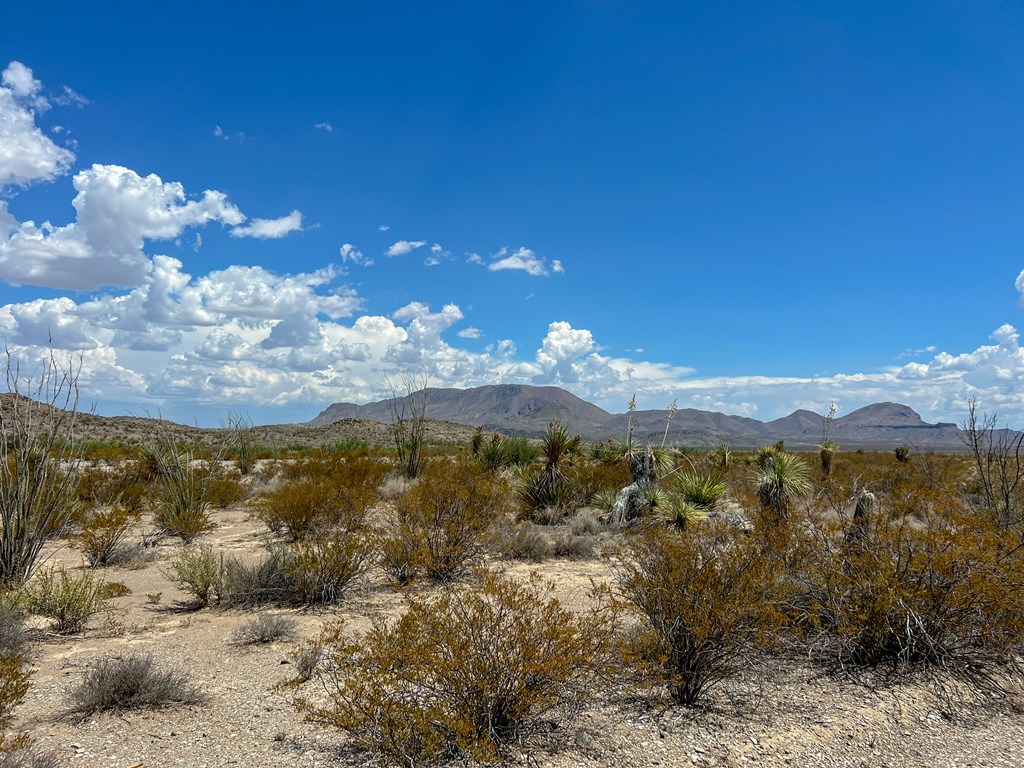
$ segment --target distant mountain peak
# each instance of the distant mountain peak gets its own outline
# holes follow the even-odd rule
[[[463,389],[425,389],[427,418],[539,438],[551,421],[561,421],[571,432],[581,434],[586,440],[622,439],[630,427],[638,443],[657,443],[666,438],[670,444],[711,447],[724,442],[740,447],[754,447],[782,439],[794,446],[814,447],[822,440],[826,417],[807,409],[798,409],[789,415],[767,423],[751,418],[687,408],[680,409],[666,429],[667,410],[646,410],[625,414],[612,414],[559,387],[503,384]],[[955,425],[933,425],[925,423],[917,412],[905,405],[886,402],[867,406],[835,420],[830,437],[842,445],[877,447],[906,444],[960,447],[959,433]],[[366,419],[387,423],[392,419],[388,400],[362,405],[335,402],[309,423],[313,425],[326,425],[342,419]]]
[[[917,412],[908,406],[901,404],[889,402],[884,402],[866,406],[836,420],[836,424],[864,426],[887,426],[891,427],[926,426],[926,424]]]

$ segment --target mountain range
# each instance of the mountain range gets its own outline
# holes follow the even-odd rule
[[[392,405],[405,406],[407,415],[414,403],[425,403],[426,417],[503,433],[539,437],[550,422],[557,420],[589,441],[625,438],[630,417],[628,413],[613,414],[558,387],[503,384],[464,389],[428,388],[393,401],[386,400],[365,404],[333,403],[308,424],[322,426],[346,419],[366,419],[387,423],[392,422]],[[668,424],[666,443],[707,448],[724,442],[736,447],[754,447],[781,439],[794,447],[811,447],[820,443],[825,435],[827,418],[810,410],[797,410],[790,415],[766,422],[751,418],[687,408],[678,410]],[[889,448],[900,445],[950,450],[963,448],[958,426],[951,423],[928,424],[907,405],[886,402],[870,405],[833,420],[828,429],[828,439],[848,448]],[[665,435],[668,410],[639,410],[632,412],[633,436],[638,441],[660,443]]]

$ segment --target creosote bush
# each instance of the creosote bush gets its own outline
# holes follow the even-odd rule
[[[771,634],[781,615],[774,587],[773,560],[765,557],[762,549],[734,529],[707,523],[678,530],[661,527],[652,528],[631,539],[628,555],[619,572],[618,586],[625,603],[641,620],[623,643],[623,659],[644,680],[664,686],[673,702],[689,706],[699,703],[708,690],[731,674],[740,662]]]
[[[186,674],[176,671],[159,669],[152,655],[129,655],[129,656],[99,659],[86,674],[81,683],[71,694],[72,704],[67,713],[85,717],[101,711],[119,712],[130,709],[163,707],[172,704],[194,704],[202,702],[205,698],[193,685]]]
[[[111,597],[125,594],[121,589],[111,592],[110,585],[97,577],[92,571],[86,570],[75,576],[62,567],[41,570],[26,591],[26,603],[30,611],[51,619],[53,631],[63,635],[76,633],[83,630],[92,616],[106,608]]]
[[[992,687],[994,673],[1016,665],[1024,630],[1024,605],[1020,600],[1024,583],[1024,557],[1018,537],[1001,529],[994,520],[952,509],[920,519],[890,517],[884,509],[873,509],[870,518],[853,521],[844,528],[823,525],[800,569],[799,582],[807,586],[809,601],[802,604],[809,622],[810,648],[824,662],[843,669],[883,666],[901,674],[923,669],[940,669],[978,687]]]
[[[382,544],[382,563],[386,570],[399,581],[406,581],[421,572],[433,580],[446,581],[461,575],[483,555],[492,525],[510,512],[508,501],[509,491],[502,479],[486,471],[475,462],[436,460],[426,464],[420,475],[419,482],[396,502],[396,515]]]
[[[285,474],[288,481],[278,488],[263,495],[257,502],[257,515],[272,533],[286,535],[291,541],[298,541],[306,537],[313,537],[326,530],[341,530],[352,532],[364,529],[367,511],[381,500],[380,488],[385,478],[387,466],[378,459],[364,455],[329,454],[315,459],[311,458],[297,462],[287,468]]]
[[[493,762],[537,728],[546,714],[559,707],[562,721],[594,688],[595,676],[611,645],[611,623],[599,612],[577,614],[562,607],[551,595],[552,587],[535,578],[525,585],[487,572],[478,584],[413,601],[404,616],[392,623],[378,622],[370,632],[350,635],[340,623],[327,628],[312,648],[318,660],[313,674],[328,694],[326,705],[299,697],[297,705],[311,721],[326,723],[344,730],[356,745],[397,765],[437,764],[457,756]]]
[[[141,520],[140,514],[134,510],[116,505],[110,508],[97,508],[82,513],[78,531],[68,537],[72,546],[80,550],[88,565],[95,567],[113,565],[128,559],[131,553],[130,549],[125,546],[125,539],[131,528]]]

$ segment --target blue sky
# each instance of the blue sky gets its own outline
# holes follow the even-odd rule
[[[1014,3],[466,3],[206,4],[56,4],[41,12],[24,4],[5,9],[0,70],[0,331],[12,353],[30,363],[45,352],[48,337],[61,355],[81,357],[83,396],[103,414],[151,411],[182,421],[214,425],[233,409],[263,423],[307,420],[331,402],[376,400],[386,393],[385,375],[418,369],[436,386],[473,386],[501,381],[559,385],[616,412],[637,392],[640,407],[688,406],[771,419],[803,406],[823,413],[834,399],[843,413],[881,399],[906,402],[929,420],[958,421],[970,395],[1018,426],[1024,419],[1024,355],[1018,343],[1024,271],[1024,9]]]

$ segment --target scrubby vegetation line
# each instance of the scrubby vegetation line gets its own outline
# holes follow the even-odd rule
[[[102,456],[81,456],[73,439],[37,432],[38,422],[5,416],[0,610],[0,727],[13,732],[17,707],[33,683],[25,660],[36,636],[83,637],[131,595],[119,575],[131,568],[152,569],[176,598],[146,595],[150,611],[241,613],[238,626],[223,642],[240,649],[277,643],[289,645],[296,672],[287,683],[302,714],[338,727],[352,743],[392,764],[432,764],[458,757],[495,762],[534,748],[536,736],[609,693],[699,709],[737,672],[809,659],[825,673],[853,676],[883,672],[895,681],[925,679],[983,694],[991,706],[1009,706],[1012,688],[1024,681],[1024,498],[1017,447],[983,432],[996,424],[970,411],[979,454],[935,455],[905,447],[890,453],[843,452],[825,433],[816,453],[796,454],[779,442],[748,453],[721,447],[699,452],[613,441],[591,446],[555,422],[540,442],[478,432],[466,444],[442,450],[415,436],[415,451],[383,451],[359,442],[312,451],[266,450],[244,420],[233,416],[220,446],[189,446],[159,434],[146,447],[103,445]],[[210,695],[145,655],[95,659],[64,707],[81,715],[139,707],[204,706]],[[572,605],[561,602],[554,584],[509,576],[517,562],[539,563],[556,559],[600,560],[609,577]],[[394,616],[375,616],[368,630],[323,617],[323,632],[304,641],[293,616],[350,606],[371,594],[397,594],[403,606]],[[226,508],[245,514],[260,546],[227,548],[212,541]],[[0,741],[0,752],[35,754],[28,735],[11,732]]]

